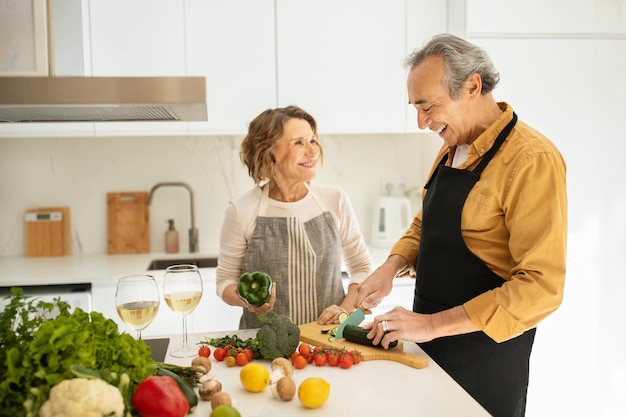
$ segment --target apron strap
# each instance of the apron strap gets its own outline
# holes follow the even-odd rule
[[[486,166],[506,139],[516,123],[518,118],[514,111],[512,119],[499,134],[493,145],[482,158],[477,167],[472,171],[468,171],[469,174],[478,178]],[[436,176],[440,166],[445,165],[448,158],[447,152],[442,158],[426,185],[423,187],[428,190],[431,184],[431,183]]]
[[[513,112],[513,116],[511,120],[504,128],[499,134],[495,141],[493,145],[487,152],[484,156],[476,168],[472,171],[479,177],[482,172],[486,166],[506,139],[510,133],[517,121],[517,116],[515,112]]]

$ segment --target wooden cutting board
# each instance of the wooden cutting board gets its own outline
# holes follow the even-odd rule
[[[108,253],[113,254],[136,253],[146,253],[150,252],[149,214],[149,208],[147,204],[148,192],[111,192],[107,194],[107,219]]]
[[[404,352],[402,341],[399,341],[398,345],[394,348],[386,350],[382,348],[373,347],[350,342],[343,339],[329,340],[330,336],[321,332],[324,329],[329,329],[335,326],[322,326],[315,322],[299,325],[300,331],[300,340],[307,343],[317,346],[322,346],[341,349],[344,348],[361,352],[363,361],[372,360],[388,360],[401,363],[419,369],[424,368],[428,366],[428,359],[420,356]]]

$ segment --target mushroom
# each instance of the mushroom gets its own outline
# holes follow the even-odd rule
[[[280,357],[273,360],[271,364],[272,373],[271,378],[272,381],[276,381],[282,377],[291,377],[294,371],[293,367],[290,361],[282,357]]]
[[[277,383],[271,385],[272,398],[279,398],[284,401],[289,401],[295,396],[296,390],[296,385],[292,378],[286,376],[279,379]]]
[[[193,367],[204,369],[204,374],[208,373],[211,369],[212,368],[212,364],[209,358],[198,356],[193,359],[191,365]]]
[[[211,405],[213,410],[214,409],[220,405],[233,405],[231,397],[227,392],[222,391],[214,394],[211,400]]]
[[[211,375],[210,374],[206,374],[201,377],[199,381],[201,385],[199,389],[199,394],[202,400],[206,401],[211,400],[215,394],[221,392],[222,388],[222,384]]]

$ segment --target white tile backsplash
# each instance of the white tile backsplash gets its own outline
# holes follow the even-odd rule
[[[196,225],[200,233],[200,252],[213,252],[217,250],[223,212],[230,199],[248,190],[253,185],[238,157],[240,137],[229,136],[185,137],[38,138],[0,139],[0,252],[0,256],[22,256],[25,251],[23,214],[26,209],[47,206],[70,206],[72,219],[73,253],[107,253],[106,192],[149,191],[156,183],[164,181],[185,181],[193,188],[195,197]],[[367,241],[369,237],[372,200],[379,195],[382,179],[396,179],[420,190],[433,156],[442,142],[433,134],[407,134],[403,135],[346,135],[321,137],[325,152],[325,162],[318,170],[317,181],[341,185],[350,196]],[[180,235],[181,252],[188,252],[188,230],[190,226],[189,196],[187,190],[177,187],[166,187],[157,189],[150,207],[151,252],[163,252],[167,218],[173,218]]]

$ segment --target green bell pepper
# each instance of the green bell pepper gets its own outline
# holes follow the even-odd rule
[[[256,271],[251,273],[243,273],[240,277],[237,287],[239,295],[251,305],[257,307],[262,305],[269,300],[271,293],[272,281],[270,276],[262,272]]]

